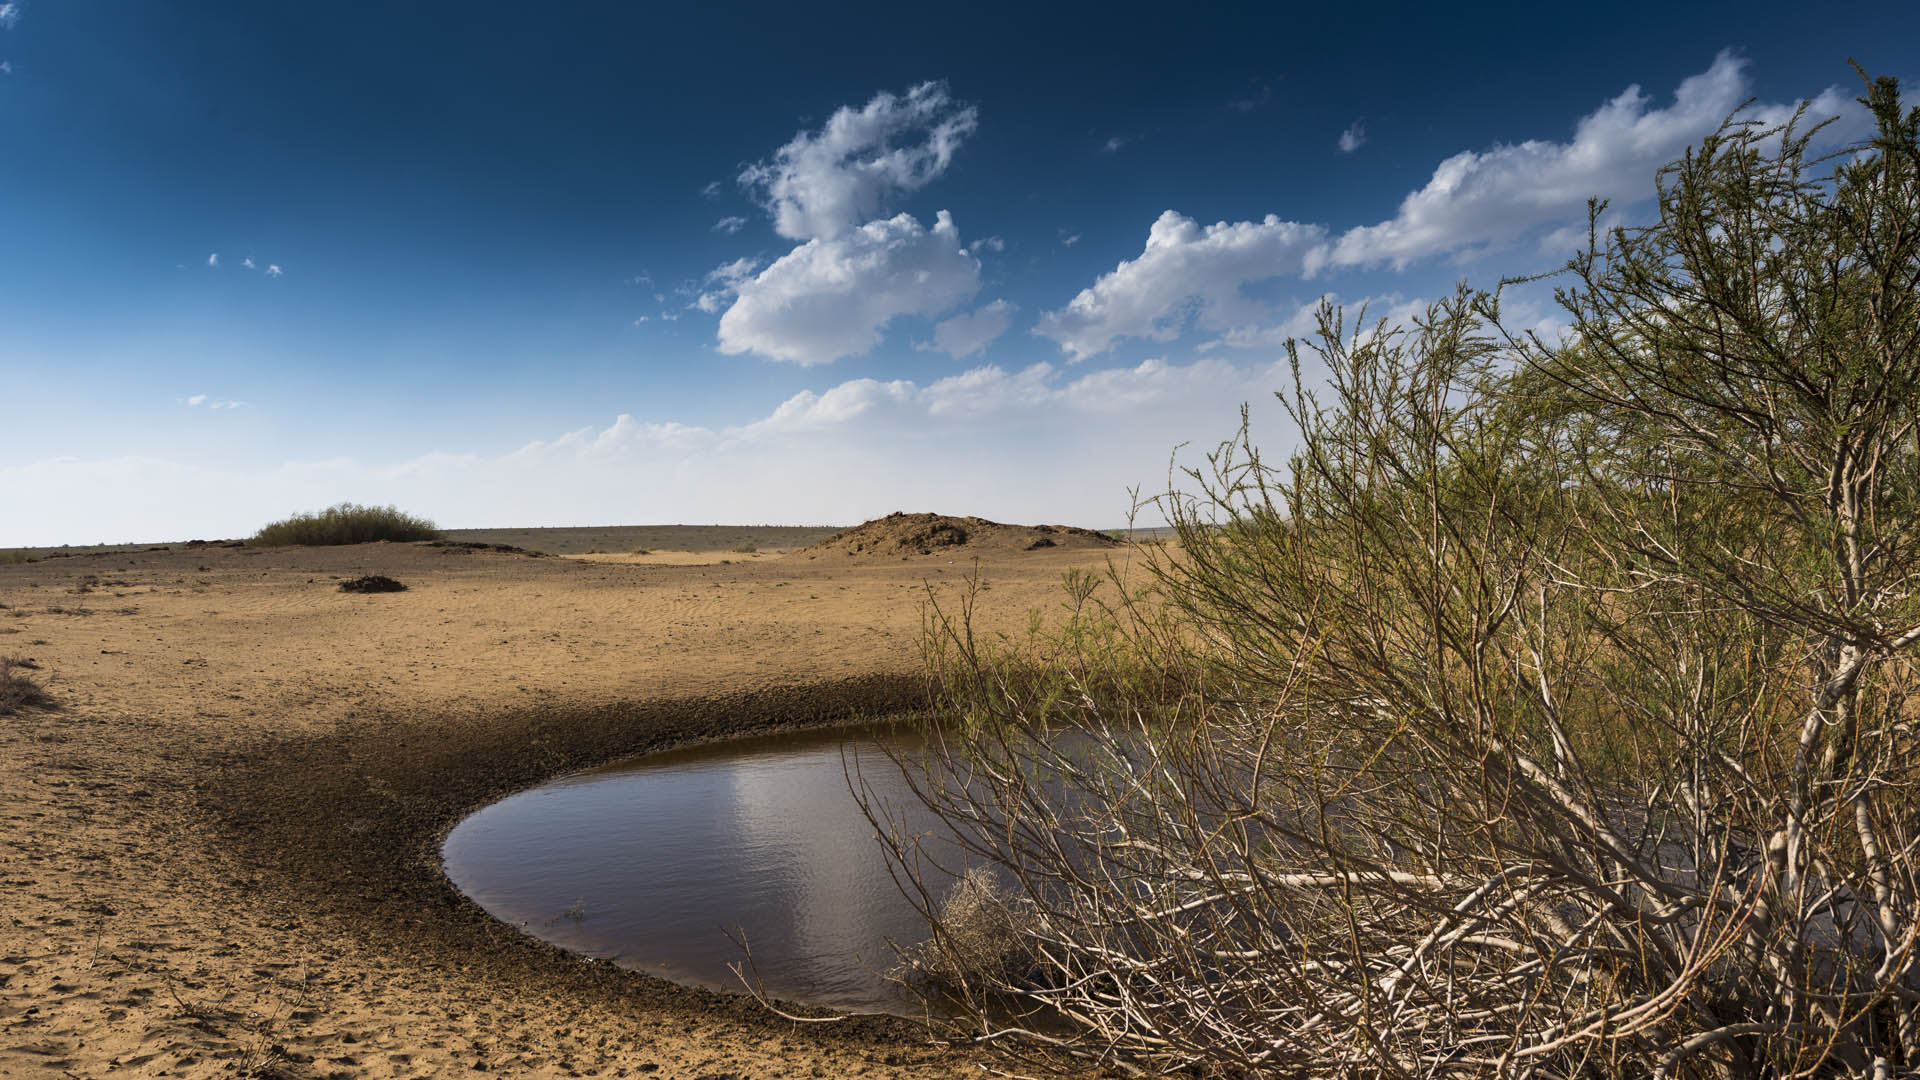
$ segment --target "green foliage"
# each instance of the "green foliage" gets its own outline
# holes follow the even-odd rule
[[[937,693],[964,717],[929,805],[1014,880],[1038,974],[981,986],[1071,1018],[1072,1036],[1043,1045],[1101,1059],[1125,1049],[1168,1069],[1211,1068],[1238,1075],[1841,1075],[1920,1068],[1920,741],[1920,270],[1920,115],[1884,77],[1866,84],[1877,136],[1830,159],[1812,155],[1818,125],[1760,126],[1738,116],[1659,176],[1659,221],[1601,233],[1560,278],[1572,334],[1551,342],[1504,327],[1499,295],[1460,290],[1403,328],[1321,309],[1317,340],[1291,350],[1297,451],[1266,462],[1244,428],[1158,501],[1178,544],[1138,550],[1146,586],[1070,573],[1065,621],[1036,620],[1026,640],[975,635],[970,594],[951,612],[930,605],[926,655]],[[975,1034],[996,1028],[982,1005]]]
[[[405,514],[393,506],[375,507],[344,502],[316,513],[300,513],[264,526],[247,542],[256,546],[308,545],[313,546],[357,544],[380,541],[407,542],[440,539],[442,535],[430,520]]]

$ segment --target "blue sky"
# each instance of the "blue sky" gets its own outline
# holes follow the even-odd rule
[[[1109,526],[1126,518],[1129,486],[1162,486],[1173,446],[1224,438],[1250,399],[1262,441],[1284,447],[1290,432],[1263,398],[1283,385],[1280,344],[1322,294],[1403,314],[1464,278],[1480,285],[1561,262],[1592,194],[1644,215],[1654,172],[1749,97],[1763,116],[1808,99],[1858,132],[1850,55],[1877,73],[1920,76],[1920,8],[1853,4],[1839,17],[1787,5],[1461,6],[911,5],[310,5],[0,0],[0,480],[30,512],[0,518],[0,545],[243,535],[270,518],[339,501],[394,502],[451,526],[712,522],[846,523],[899,508]],[[1519,317],[1552,327],[1550,302],[1517,296]]]

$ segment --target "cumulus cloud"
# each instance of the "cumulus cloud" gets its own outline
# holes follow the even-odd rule
[[[986,252],[1000,253],[1004,251],[1006,246],[1004,239],[996,234],[973,241],[969,249],[975,253]]]
[[[729,235],[737,234],[747,223],[747,219],[741,216],[731,215],[720,219],[712,227],[712,231],[719,232]]]
[[[1343,153],[1351,154],[1361,147],[1366,141],[1365,127],[1361,121],[1356,120],[1343,131],[1337,141],[1338,149]]]
[[[188,396],[184,402],[191,407],[196,407],[208,400],[208,395],[204,394],[196,394]]]
[[[1170,209],[1152,225],[1142,255],[1122,263],[1077,295],[1066,307],[1044,314],[1034,332],[1053,341],[1077,361],[1102,353],[1123,336],[1171,341],[1192,321],[1205,329],[1222,330],[1263,320],[1266,307],[1243,296],[1242,285],[1300,271],[1309,252],[1325,241],[1324,229],[1269,216],[1260,222],[1219,222],[1206,227]]]
[[[218,267],[219,263],[219,256],[217,252],[209,255],[207,259],[207,265],[210,267]]]
[[[0,75],[11,75],[14,70],[10,61],[0,61]]]
[[[793,240],[832,238],[882,214],[890,195],[919,189],[946,170],[957,147],[977,128],[977,110],[952,100],[944,82],[925,82],[911,88],[904,97],[881,91],[862,108],[840,107],[818,131],[800,131],[768,160],[745,168],[739,182],[761,195],[779,234]]]
[[[916,347],[924,351],[944,352],[957,359],[968,357],[983,352],[988,345],[1006,332],[1018,307],[1003,299],[997,299],[971,312],[957,315],[936,324],[932,344],[921,343]]]
[[[22,5],[16,0],[8,0],[8,2],[0,3],[0,28],[11,29],[19,20],[22,10]]]
[[[1116,135],[1108,138],[1103,145],[1102,149],[1103,153],[1114,153],[1129,144],[1132,140],[1126,137]]]
[[[1393,219],[1346,231],[1318,262],[1335,267],[1389,264],[1399,268],[1418,258],[1508,243],[1536,228],[1583,215],[1589,198],[1636,202],[1653,194],[1653,173],[1713,130],[1749,96],[1744,59],[1723,50],[1706,71],[1683,80],[1668,107],[1653,107],[1653,99],[1635,84],[1580,120],[1570,141],[1533,140],[1456,154],[1439,163],[1427,185],[1407,195]],[[1851,113],[1847,126],[1857,126],[1861,114],[1844,94],[1829,88],[1810,103],[1812,117]],[[1762,105],[1747,113],[1753,119],[1774,124],[1791,116],[1792,106]]]
[[[980,263],[963,247],[951,215],[943,209],[930,230],[905,213],[801,244],[753,278],[737,282],[735,300],[718,322],[719,349],[726,354],[752,353],[809,366],[867,352],[879,342],[881,330],[895,318],[907,315],[938,315],[963,303],[978,292]]]
[[[256,268],[254,261],[251,257],[243,258],[242,266],[247,269],[252,270]]]
[[[283,276],[284,271],[278,264],[270,264],[265,271],[266,276],[277,278]]]
[[[1267,217],[1261,222],[1218,223],[1205,229],[1171,209],[1154,224],[1144,253],[1103,275],[1063,308],[1043,314],[1035,331],[1078,360],[1099,353],[1124,337],[1171,341],[1190,324],[1222,334],[1219,344],[1253,346],[1287,336],[1272,314],[1246,299],[1242,287],[1266,280],[1387,264],[1399,270],[1418,259],[1483,251],[1540,236],[1541,250],[1561,250],[1570,233],[1555,230],[1583,224],[1589,197],[1608,199],[1618,207],[1643,202],[1653,194],[1654,172],[1716,128],[1750,93],[1742,59],[1722,51],[1706,71],[1682,81],[1669,105],[1661,107],[1634,85],[1580,120],[1568,142],[1536,140],[1459,153],[1442,161],[1424,187],[1407,195],[1393,218],[1334,235],[1323,226]],[[1831,88],[1809,103],[1810,119],[1843,116],[1828,138],[1859,134],[1865,115],[1841,92]],[[1744,117],[1770,126],[1791,118],[1794,105],[1750,106]],[[1341,138],[1342,150],[1356,149],[1364,140],[1364,129],[1357,121]]]

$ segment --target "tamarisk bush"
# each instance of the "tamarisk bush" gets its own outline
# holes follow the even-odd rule
[[[1323,307],[1317,341],[1293,353],[1298,450],[1270,465],[1242,431],[1160,501],[1179,543],[1114,562],[1105,582],[1072,578],[1066,628],[1022,643],[975,636],[967,607],[929,609],[926,649],[934,687],[957,720],[935,729],[913,779],[954,840],[991,866],[1001,886],[968,885],[967,919],[1002,928],[1012,962],[941,961],[943,906],[915,837],[891,833],[898,870],[934,933],[917,962],[954,1038],[989,1042],[1044,1063],[1262,1076],[1887,1076],[1920,1070],[1920,745],[1914,736],[1920,518],[1920,117],[1885,77],[1866,86],[1877,135],[1829,160],[1810,154],[1817,124],[1764,128],[1739,116],[1659,175],[1658,221],[1640,229],[1599,230],[1558,286],[1572,332],[1552,341],[1503,329],[1498,295],[1459,291],[1407,327],[1347,324]]]

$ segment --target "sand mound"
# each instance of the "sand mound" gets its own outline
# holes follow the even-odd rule
[[[843,531],[798,552],[793,557],[812,559],[825,557],[894,558],[941,553],[995,554],[1043,549],[1086,549],[1118,546],[1119,541],[1089,529],[1059,525],[1022,526],[999,523],[976,517],[956,517],[936,514],[896,512]]]

